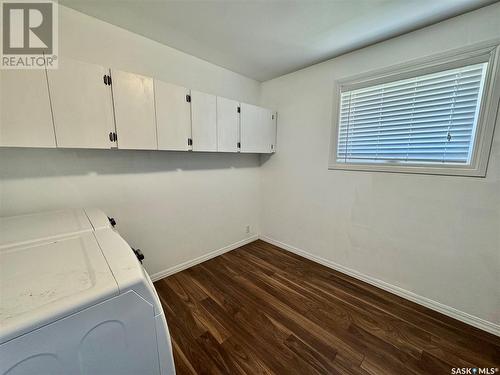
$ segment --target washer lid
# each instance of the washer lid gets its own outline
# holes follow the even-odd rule
[[[108,229],[112,228],[111,224],[109,219],[103,211],[97,208],[85,208],[85,213],[91,223],[94,230]]]
[[[55,240],[0,248],[0,344],[4,342],[114,296],[119,293],[117,284],[94,236],[93,231],[62,237]],[[73,216],[69,215],[70,219],[77,219],[79,215]]]
[[[60,237],[77,233],[88,232],[94,230],[83,209],[70,209],[57,211],[23,215],[8,217],[0,217],[0,249],[16,245],[30,243],[34,241],[55,239]]]

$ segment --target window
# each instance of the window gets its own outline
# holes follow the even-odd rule
[[[330,169],[378,170],[382,171],[480,176],[485,176],[498,104],[498,89],[494,90],[496,63],[497,47],[491,47],[422,63],[414,64],[409,68],[391,69],[390,73],[372,74],[368,77],[341,82],[339,86],[339,99],[333,148],[330,160]]]

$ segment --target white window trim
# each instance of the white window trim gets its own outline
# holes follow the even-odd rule
[[[335,86],[332,128],[329,162],[329,169],[407,173],[481,177],[485,177],[492,144],[495,125],[500,99],[500,40],[495,40],[424,58],[415,60],[402,64],[350,77],[336,81]],[[434,163],[416,163],[406,164],[395,162],[380,163],[360,162],[337,162],[337,146],[339,123],[339,111],[341,92],[408,78],[418,75],[430,74],[438,71],[452,69],[465,64],[471,64],[481,62],[488,62],[484,85],[484,93],[481,101],[477,124],[477,130],[473,147],[473,153],[470,165],[455,165],[447,164],[442,166]]]

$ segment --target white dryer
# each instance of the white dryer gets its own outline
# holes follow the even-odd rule
[[[0,218],[0,375],[29,374],[134,374],[175,374],[169,331],[158,296],[149,277],[132,249],[112,227],[106,215],[98,209],[76,209],[46,213]]]

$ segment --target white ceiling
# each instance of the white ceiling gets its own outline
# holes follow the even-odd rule
[[[260,81],[264,81],[328,59],[338,55],[430,24],[491,3],[497,0],[273,0],[266,1],[250,0],[178,0],[59,0],[62,4],[185,52]]]

